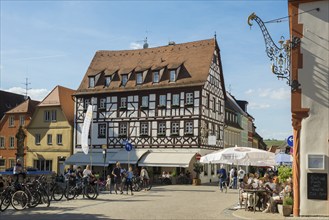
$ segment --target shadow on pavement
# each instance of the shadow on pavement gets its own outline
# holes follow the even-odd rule
[[[88,214],[78,214],[73,213],[63,214],[40,213],[28,213],[24,211],[21,212],[10,215],[4,215],[0,214],[0,217],[4,216],[6,220],[24,220],[28,219],[39,220],[57,220],[61,219],[72,220],[89,220],[108,219],[113,219],[102,215]]]

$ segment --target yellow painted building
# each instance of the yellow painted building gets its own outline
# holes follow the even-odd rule
[[[40,170],[49,171],[54,171],[57,173],[63,173],[65,160],[72,154],[73,144],[73,131],[74,109],[74,104],[72,96],[75,91],[61,86],[56,86],[37,107],[34,113],[31,121],[27,129],[27,143],[26,162],[27,166],[31,166]]]

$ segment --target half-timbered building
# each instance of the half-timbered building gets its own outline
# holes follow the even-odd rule
[[[102,165],[102,149],[106,149],[106,167],[109,162],[113,163],[117,160],[124,158],[127,153],[124,148],[124,143],[128,142],[132,144],[134,149],[130,155],[130,163],[136,163],[140,166],[165,167],[169,169],[176,167],[189,168],[192,172],[196,154],[202,155],[224,147],[224,105],[225,93],[223,73],[219,49],[216,39],[211,39],[179,44],[171,43],[166,46],[133,50],[111,51],[97,51],[75,95],[75,133],[74,138],[75,154],[66,162],[74,164],[92,163]],[[96,159],[92,161],[81,153],[81,136],[84,119],[88,105],[93,105],[92,129],[89,133],[91,149]]]

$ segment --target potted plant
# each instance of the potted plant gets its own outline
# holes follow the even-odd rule
[[[291,212],[292,214],[293,198],[290,196],[286,196],[288,197],[284,197],[283,201],[282,210],[283,216],[290,216]]]
[[[192,170],[196,173],[196,177],[194,179],[193,177],[193,181],[192,184],[195,185],[200,185],[201,183],[200,174],[202,171],[203,165],[199,162],[195,162],[193,165],[194,169]]]
[[[285,183],[287,179],[292,177],[292,168],[287,166],[280,166],[278,169],[278,175],[280,183]]]

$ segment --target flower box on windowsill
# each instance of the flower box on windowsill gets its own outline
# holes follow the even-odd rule
[[[119,136],[117,137],[122,138],[127,138],[127,135],[125,134],[119,134]]]
[[[119,110],[123,111],[127,110],[127,107],[119,107]]]
[[[160,137],[165,137],[167,135],[164,133],[158,133],[157,136]]]
[[[193,107],[194,106],[193,103],[185,103],[185,107]]]
[[[173,105],[170,107],[174,109],[175,108],[179,108],[181,106],[177,105]]]
[[[147,106],[141,106],[140,109],[142,110],[146,110],[150,108]]]
[[[98,109],[100,111],[98,112],[102,112],[106,111],[106,108],[103,107]]]
[[[164,105],[158,105],[158,109],[165,109],[167,107]]]
[[[98,138],[106,138],[105,135],[100,135],[102,136],[98,136]]]
[[[177,133],[173,133],[169,136],[174,137],[178,137],[180,135]]]
[[[193,133],[184,133],[185,136],[193,136]]]
[[[140,134],[140,137],[149,137],[149,135],[147,134]]]

